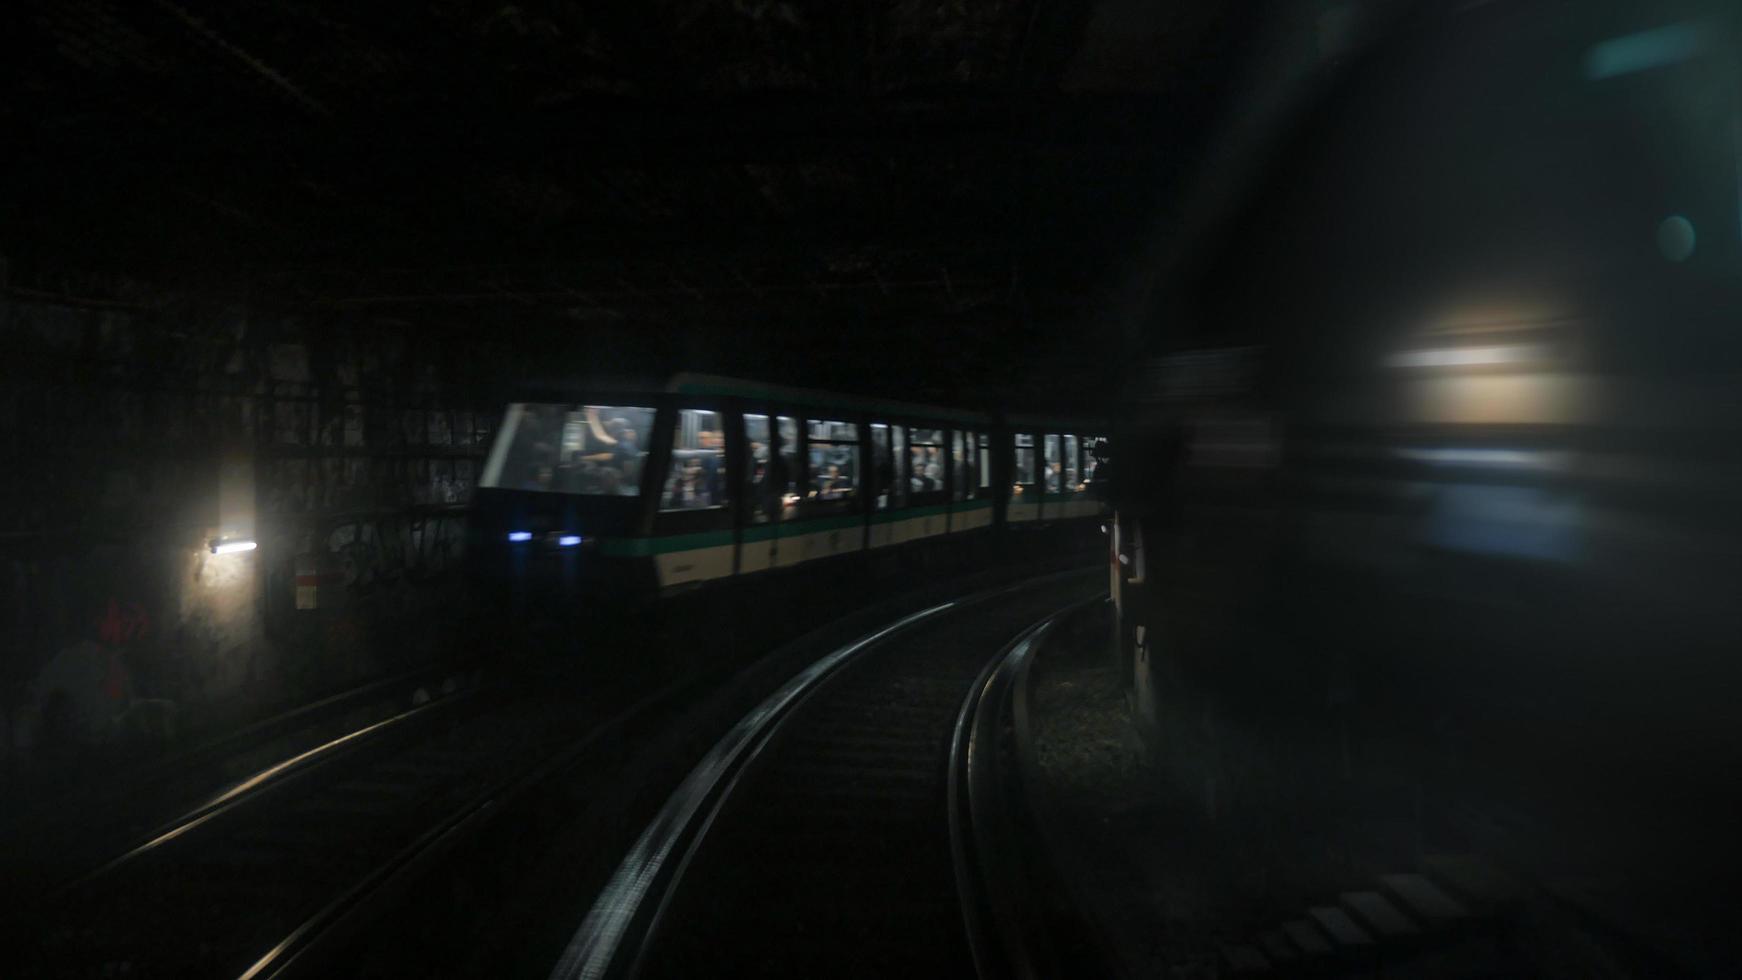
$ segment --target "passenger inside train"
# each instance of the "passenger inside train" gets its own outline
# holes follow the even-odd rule
[[[641,434],[650,431],[655,412],[649,407],[587,405],[570,408],[562,405],[516,403],[506,415],[501,441],[507,445],[506,457],[497,465],[487,465],[482,485],[546,492],[633,497],[640,493],[640,469],[647,453]]]

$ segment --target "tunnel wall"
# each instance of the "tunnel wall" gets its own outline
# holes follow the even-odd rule
[[[479,387],[483,352],[443,348],[409,325],[358,318],[301,319],[251,317],[247,309],[187,308],[162,295],[112,299],[95,301],[11,290],[0,302],[0,342],[4,351],[0,404],[10,464],[0,479],[5,651],[0,667],[0,709],[9,771],[23,771],[62,752],[135,754],[157,750],[363,679],[445,655],[463,540],[462,513],[496,419]],[[258,540],[255,552],[214,555],[209,540],[224,534]],[[305,607],[296,607],[300,555]]]
[[[1192,460],[1150,484],[1175,510],[1120,514],[1144,525],[1146,585],[1128,600],[1133,700],[1167,785],[1270,860],[1271,874],[1315,863],[1341,865],[1342,879],[1413,866],[1425,853],[1479,851],[1541,879],[1580,877],[1623,907],[1701,880],[1734,835],[1711,815],[1734,812],[1735,718],[1738,559],[1739,304],[1733,144],[1725,140],[1735,33],[1682,64],[1624,78],[1593,78],[1576,69],[1585,53],[1648,23],[1579,22],[1565,6],[1518,7],[1427,30],[1375,57],[1288,141],[1278,178],[1258,186],[1178,300],[1177,348],[1242,344],[1262,349],[1266,367],[1246,399],[1278,420],[1275,473],[1242,497]],[[1163,376],[1129,386],[1137,394],[1191,388]]]

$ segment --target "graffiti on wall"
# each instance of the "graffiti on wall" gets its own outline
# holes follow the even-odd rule
[[[118,648],[143,637],[151,630],[151,618],[139,602],[120,602],[111,597],[107,602],[105,611],[99,619],[97,630],[99,637],[104,644]]]
[[[464,514],[456,513],[418,515],[392,514],[355,519],[333,526],[323,542],[345,589],[353,595],[365,595],[388,587],[426,583],[457,567],[463,555],[465,532]]]

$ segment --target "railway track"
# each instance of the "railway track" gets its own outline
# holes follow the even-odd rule
[[[1023,953],[1009,944],[1011,917],[1025,914],[995,894],[1025,876],[1008,851],[1008,828],[998,829],[984,771],[974,776],[974,761],[997,753],[1010,676],[998,667],[1026,649],[1051,618],[1103,590],[1098,576],[1070,573],[931,607],[841,648],[800,675],[744,718],[676,790],[602,892],[553,971],[553,980],[614,977],[781,976],[1024,975]]]
[[[339,692],[143,764],[105,772],[93,765],[79,786],[22,788],[0,818],[0,862],[15,889],[0,898],[0,911],[8,923],[20,918],[22,896],[39,897],[113,861],[117,854],[149,841],[170,826],[186,822],[188,811],[213,806],[357,748],[366,729],[371,737],[414,716],[411,708],[463,699],[486,682],[481,662],[426,666]]]
[[[665,689],[626,709],[560,689],[463,691],[388,717],[266,766],[147,835],[132,848],[55,891],[10,924],[3,975],[54,977],[321,977],[341,969],[365,929],[398,904],[464,840],[490,840],[482,831],[559,770],[579,771],[592,749],[685,694],[688,684]],[[860,877],[848,881],[841,916],[885,914],[903,900],[919,911],[904,918],[937,926],[930,947],[973,963],[963,942],[946,817],[946,769],[964,693],[981,685],[986,660],[1034,618],[1034,601],[1047,587],[1032,582],[927,609],[835,651],[773,699],[810,717],[829,723],[796,725],[769,748],[770,726],[751,726],[732,750],[712,761],[756,762],[739,795],[763,808],[762,828],[777,835],[788,872],[810,871],[813,883],[832,881],[828,866],[810,859],[830,852],[830,821],[885,829],[859,841],[872,846],[847,862]],[[893,891],[852,893],[877,866],[893,867],[913,856],[923,849],[922,873]],[[1082,594],[1093,578],[1074,573],[1036,581]],[[751,829],[725,821],[709,842],[712,846]],[[684,973],[684,948],[662,945],[678,957],[667,968]],[[911,823],[915,812],[926,813],[923,832]],[[647,909],[664,912],[666,895]],[[697,823],[683,824],[699,843]]]
[[[440,699],[362,729],[263,770],[155,832],[149,839],[61,889],[28,918],[19,977],[266,977],[317,974],[321,962],[410,876],[426,867],[460,836],[487,821],[497,803],[529,786],[670,691],[612,715],[553,690],[516,698],[513,711],[496,710],[507,693]]]

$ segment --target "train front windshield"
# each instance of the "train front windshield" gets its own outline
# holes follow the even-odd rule
[[[651,407],[517,403],[510,405],[478,485],[483,488],[619,497],[637,497],[655,415]]]

